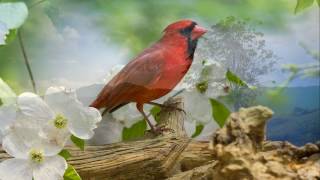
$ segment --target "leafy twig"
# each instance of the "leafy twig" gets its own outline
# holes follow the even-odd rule
[[[19,30],[18,31],[18,36],[20,48],[23,55],[24,61],[27,68],[30,79],[32,84],[33,90],[36,94],[37,92],[36,85],[33,75],[30,65],[26,51],[24,46],[22,37],[21,33],[21,29]]]

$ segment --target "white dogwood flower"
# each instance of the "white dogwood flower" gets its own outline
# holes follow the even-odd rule
[[[62,87],[50,87],[47,91],[44,97],[44,100],[37,95],[30,93],[24,93],[18,97],[17,103],[19,108],[24,116],[31,120],[37,120],[39,124],[43,124],[41,133],[40,134],[51,142],[63,147],[65,143],[71,134],[79,138],[84,139],[90,139],[94,134],[93,130],[97,127],[97,123],[101,121],[101,116],[100,112],[96,109],[91,107],[85,107],[82,103],[78,101],[76,95],[74,91],[69,91]]]
[[[84,106],[78,101],[74,91],[68,91],[64,88],[60,87],[50,87],[47,91],[43,99],[37,95],[32,93],[23,93],[17,97],[12,103],[5,103],[0,109],[0,122],[5,128],[1,127],[3,132],[2,147],[13,159],[6,160],[0,163],[0,179],[32,179],[39,180],[46,179],[53,180],[62,178],[67,166],[66,160],[57,155],[63,148],[71,134],[79,138],[88,139],[92,137],[94,133],[93,131],[97,126],[96,124],[101,120],[101,116],[98,110],[94,108]]]
[[[2,147],[8,154],[14,158],[6,160],[0,163],[0,178],[4,180],[12,180],[10,179],[19,180],[32,180],[32,178],[36,180],[44,180],[42,179],[51,180],[62,179],[64,173],[67,167],[66,160],[57,154],[61,151],[62,147],[58,147],[53,144],[48,143],[46,140],[39,136],[39,124],[35,121],[31,121],[24,119],[23,114],[17,113],[18,118],[12,126],[11,126],[3,140]]]

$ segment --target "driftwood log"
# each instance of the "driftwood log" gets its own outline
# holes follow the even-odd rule
[[[202,142],[194,140],[186,136],[183,123],[185,118],[185,113],[180,109],[183,109],[182,98],[169,99],[166,104],[177,108],[161,109],[158,125],[168,130],[157,136],[147,132],[144,138],[140,140],[110,144],[99,146],[87,146],[83,152],[74,147],[66,148],[71,152],[72,156],[68,161],[77,171],[83,179],[97,180],[104,179],[135,179],[139,180],[148,179],[172,179],[176,180],[181,179],[240,179],[313,179],[320,178],[320,156],[319,145],[309,144],[304,147],[296,147],[286,142],[271,142],[265,141],[265,126],[266,122],[272,115],[272,111],[265,107],[259,106],[246,109],[241,109],[238,113],[234,113],[229,117],[226,126],[214,133],[211,141]],[[4,151],[0,151],[0,162],[10,157]]]

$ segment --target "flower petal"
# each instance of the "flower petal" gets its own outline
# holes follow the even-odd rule
[[[6,105],[15,104],[16,99],[16,95],[14,91],[9,87],[9,85],[0,78],[0,98],[3,104],[8,104]],[[0,31],[0,36],[1,36],[1,32]],[[0,25],[1,27],[1,23]],[[1,37],[0,38],[1,40]]]
[[[120,108],[116,111],[112,113],[112,117],[118,121],[124,124],[125,127],[129,128],[134,124],[144,118],[142,117],[141,113],[136,109],[136,104],[134,103],[130,103]],[[149,106],[145,105],[144,107],[145,111],[149,111],[150,110],[152,106]]]
[[[196,91],[189,92],[185,92],[180,95],[183,96],[185,101],[185,111],[187,112],[188,116],[192,116],[191,117],[187,117],[187,120],[191,120],[191,122],[194,120],[202,124],[206,124],[211,121],[212,121],[211,108],[211,106],[208,98],[204,95]],[[195,106],[194,107],[194,102],[197,102],[197,105]]]
[[[112,143],[119,142],[122,140],[122,136],[123,124],[116,120],[110,115],[112,114],[106,114],[103,118],[103,119],[99,124],[98,128],[94,130],[95,132],[94,136],[89,140],[88,144],[99,145],[108,144]]]
[[[54,131],[51,129],[46,128],[46,126],[41,126],[41,128],[35,124],[35,121],[30,121],[22,119],[18,119],[7,131],[7,133],[3,139],[3,149],[9,154],[14,157],[24,159],[28,158],[28,154],[31,149],[39,149],[43,151],[45,156],[50,156],[58,154],[63,148],[66,140],[70,137],[70,134],[66,128],[64,133],[60,131]]]
[[[28,14],[28,8],[24,2],[1,2],[0,11],[0,21],[2,21],[6,25],[8,29],[16,29],[20,27],[24,22],[27,18]]]
[[[84,139],[88,139],[92,137],[94,133],[93,131],[97,126],[96,124],[101,121],[102,118],[100,113],[97,109],[90,107],[83,106],[83,104],[79,101],[77,99],[76,95],[74,91],[68,91],[62,87],[52,87],[47,90],[45,100],[51,108],[53,108],[56,113],[60,113],[65,116],[68,120],[68,127],[72,134],[80,138]]]
[[[15,105],[5,105],[0,107],[0,139],[4,135],[6,130],[16,119],[16,113],[17,109]]]
[[[28,158],[28,154],[31,148],[36,148],[34,147],[40,148],[41,146],[41,140],[39,137],[38,133],[39,129],[26,126],[25,125],[22,121],[17,121],[8,131],[8,132],[3,139],[2,147],[8,154],[14,157],[22,159],[26,159]]]
[[[56,114],[64,114],[65,111],[68,111],[68,109],[70,105],[73,106],[75,101],[77,98],[75,92],[67,89],[63,87],[49,87],[46,92],[44,99],[45,101]]]
[[[53,156],[51,157],[45,157],[45,161],[40,164],[34,167],[33,174],[34,180],[54,180],[63,179],[63,177],[64,173],[67,168],[67,163],[65,159],[59,156]]]
[[[101,121],[102,118],[100,113],[97,109],[90,107],[75,106],[74,109],[69,108],[71,109],[70,110],[66,115],[69,120],[69,129],[72,134],[82,139],[90,139],[94,134],[94,129],[97,128],[97,123]]]
[[[23,114],[25,115],[25,117],[29,119],[38,121],[40,123],[45,123],[49,120],[53,119],[54,118],[54,114],[49,107],[38,95],[31,93],[24,93],[20,95],[17,100],[18,106]]]
[[[44,140],[42,144],[42,148],[44,149],[44,155],[47,156],[52,156],[58,154],[64,147],[66,143],[69,139],[71,134],[67,128],[59,129],[54,126],[52,122],[51,122],[46,125],[43,128],[40,132],[40,134],[39,134]]]
[[[4,161],[0,163],[0,178],[3,180],[31,180],[32,178],[32,169],[31,164],[29,164],[28,160],[20,159],[12,158],[14,159],[9,159]]]

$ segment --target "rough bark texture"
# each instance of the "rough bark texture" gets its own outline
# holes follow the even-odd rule
[[[183,127],[183,123],[185,116],[184,112],[178,109],[183,109],[182,100],[179,98],[168,100],[167,105],[173,105],[178,108],[167,108],[162,110],[160,114],[160,121],[158,125],[167,130],[161,135],[156,136],[148,132],[144,139],[136,141],[118,143],[101,146],[88,146],[85,151],[81,151],[73,147],[68,148],[73,156],[68,162],[74,166],[83,179],[165,179],[180,180],[197,179],[260,179],[320,179],[320,144],[308,144],[302,147],[296,147],[287,142],[271,142],[265,140],[265,128],[266,122],[272,115],[272,111],[266,107],[258,106],[241,110],[230,115],[225,126],[214,133],[211,142],[199,142],[188,138]],[[4,152],[0,151],[0,161],[10,157]]]

